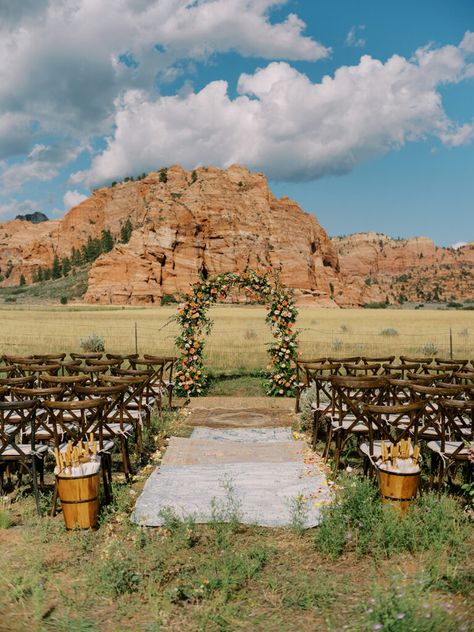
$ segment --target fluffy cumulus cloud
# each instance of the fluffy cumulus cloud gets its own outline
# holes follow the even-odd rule
[[[75,190],[68,190],[65,194],[63,198],[64,208],[65,210],[69,210],[71,208],[76,206],[86,199],[87,199],[87,196]]]
[[[448,145],[457,145],[469,141],[473,133],[469,125],[459,127],[449,119],[443,107],[439,89],[442,85],[461,81],[469,70],[464,43],[470,41],[466,34],[462,45],[419,49],[411,60],[395,55],[384,63],[367,55],[355,66],[339,68],[333,77],[325,76],[319,84],[313,82],[286,62],[273,62],[252,74],[242,74],[238,82],[238,97],[231,99],[226,81],[214,81],[198,92],[151,99],[145,91],[129,90],[117,104],[114,135],[103,152],[94,158],[89,174],[79,174],[92,185],[173,162],[192,167],[201,164],[229,165],[236,162],[265,171],[271,178],[291,180],[317,179],[325,175],[348,172],[361,161],[431,135]]]
[[[10,218],[20,214],[26,214],[41,210],[42,210],[41,203],[36,200],[31,200],[13,200],[6,203],[0,203],[0,218]]]

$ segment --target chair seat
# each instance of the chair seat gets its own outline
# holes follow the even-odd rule
[[[133,433],[134,426],[130,423],[123,423],[121,426],[120,422],[105,422],[105,425],[103,427],[103,436],[109,437],[110,436],[114,436],[124,434],[128,435]]]
[[[331,424],[333,431],[342,430],[349,430],[355,433],[366,433],[369,431],[368,426],[364,423],[359,422],[354,424],[357,418],[348,416],[341,421],[337,420],[332,420]]]
[[[21,458],[18,451],[13,447],[9,447],[0,454],[0,460],[6,458]],[[27,456],[31,456],[32,454],[31,444],[16,444],[20,451]],[[42,456],[48,451],[48,447],[44,445],[35,446],[34,454]]]
[[[465,445],[461,442],[453,441],[446,441],[444,451],[442,451],[441,446],[441,441],[430,441],[427,445],[428,448],[434,452],[445,455],[450,456],[454,455],[454,458],[465,460],[468,458],[468,448],[463,446]],[[461,450],[458,449],[462,446]],[[459,450],[459,452],[455,451]]]

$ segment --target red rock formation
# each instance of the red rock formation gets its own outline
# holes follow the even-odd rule
[[[474,298],[474,242],[456,249],[437,247],[429,238],[421,237],[398,241],[377,233],[365,233],[331,240],[339,256],[341,272],[347,277],[363,283],[367,289],[363,290],[363,302],[368,302],[369,292],[372,301],[385,301],[387,297],[392,304],[399,301],[424,302],[443,300],[451,300],[460,301]]]
[[[72,247],[79,248],[91,237],[97,238],[105,228],[118,237],[122,224],[130,217],[134,229],[130,243],[117,245],[112,251],[99,257],[90,270],[86,301],[94,303],[159,304],[164,295],[177,295],[185,293],[201,272],[212,275],[228,271],[243,271],[246,267],[261,268],[269,265],[280,271],[281,281],[286,285],[294,287],[299,301],[334,307],[345,302],[341,277],[338,271],[338,260],[330,240],[313,215],[303,213],[297,204],[285,197],[278,200],[271,194],[265,176],[235,165],[225,171],[211,167],[197,169],[195,182],[190,173],[175,165],[167,170],[167,182],[162,182],[159,173],[152,173],[140,181],[123,183],[96,191],[90,198],[68,212],[64,218],[24,230],[26,225],[21,222],[9,222],[0,227],[0,269],[4,270],[11,261],[13,272],[2,284],[16,284],[22,272],[29,282],[38,266],[50,266],[55,253],[61,258],[70,254]]]
[[[175,165],[166,171],[167,181],[154,172],[143,179],[96,190],[91,197],[69,211],[62,219],[36,224],[15,220],[0,225],[0,285],[18,285],[22,273],[29,284],[39,267],[50,267],[56,253],[62,259],[87,243],[88,238],[100,238],[102,230],[109,230],[118,239],[123,225],[129,218],[134,229],[129,243],[116,245],[111,252],[101,255],[91,266],[86,301],[93,303],[159,304],[164,296],[185,294],[201,272],[210,275],[231,271],[242,271],[247,267],[259,269],[270,265],[280,272],[281,282],[295,289],[298,302],[329,307],[346,307],[387,300],[395,303],[401,295],[411,301],[426,301],[439,295],[446,300],[473,298],[474,243],[457,250],[436,247],[429,239],[394,240],[374,233],[356,235],[330,240],[313,215],[302,212],[298,205],[286,197],[277,200],[270,191],[265,176],[234,165],[226,171],[211,167],[197,169],[195,176]]]

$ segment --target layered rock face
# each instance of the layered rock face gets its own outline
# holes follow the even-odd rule
[[[260,270],[270,267],[279,274],[282,284],[294,288],[298,303],[334,307],[357,306],[372,302],[396,301],[462,300],[474,297],[474,242],[457,250],[436,247],[430,239],[395,240],[373,233],[330,239],[313,215],[304,213],[296,203],[285,197],[278,200],[270,192],[265,176],[235,165],[226,170],[208,167],[190,173],[175,165],[162,173],[152,173],[141,180],[120,183],[115,186],[96,190],[91,197],[69,211],[64,218],[35,224],[17,219],[0,225],[0,286],[18,286],[22,273],[29,284],[39,268],[51,267],[55,255],[62,259],[86,244],[89,238],[97,239],[108,229],[117,241],[113,250],[95,260],[90,270],[86,301],[91,303],[144,305],[157,304],[167,295],[179,298],[201,274],[211,276],[224,272],[241,272],[248,267]],[[119,243],[121,229],[129,219],[134,229],[128,244]]]
[[[458,249],[437,247],[429,238],[420,237],[404,240],[397,240],[375,233],[367,233],[338,238],[333,238],[332,242],[339,257],[340,269],[344,276],[362,282],[371,291],[371,300],[382,301],[388,299],[392,303],[408,301],[413,302],[448,301],[452,300],[460,301],[474,298],[474,241]],[[363,295],[368,296],[364,289]]]
[[[209,276],[228,271],[243,271],[246,267],[261,269],[270,266],[279,273],[282,284],[294,287],[299,301],[328,306],[347,305],[343,279],[338,270],[338,260],[330,240],[313,215],[303,213],[297,204],[286,198],[278,200],[270,192],[265,176],[234,165],[225,171],[211,167],[196,169],[195,176],[177,166],[167,169],[165,178],[153,172],[141,181],[123,183],[96,191],[90,198],[71,210],[64,218],[33,227],[37,232],[25,231],[25,222],[13,221],[0,226],[0,270],[11,266],[11,274],[2,284],[16,284],[23,273],[29,282],[38,266],[50,266],[56,252],[60,258],[70,255],[72,247],[80,248],[89,237],[98,238],[105,228],[118,238],[122,224],[129,218],[134,229],[129,243],[116,245],[112,251],[99,257],[90,270],[86,301],[93,303],[145,304],[160,303],[163,296],[185,294],[201,273]]]

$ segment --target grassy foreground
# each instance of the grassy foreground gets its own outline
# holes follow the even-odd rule
[[[226,502],[214,507],[214,521],[208,525],[196,525],[192,520],[182,523],[170,512],[165,513],[166,523],[162,529],[143,529],[128,522],[129,513],[154,460],[158,463],[169,435],[189,432],[179,416],[167,416],[147,439],[152,461],[137,476],[134,484],[116,483],[114,505],[103,512],[98,532],[65,532],[61,517],[37,519],[30,497],[22,497],[0,513],[0,610],[0,630],[17,631],[29,630],[80,632],[130,630],[151,631],[275,631],[318,630],[329,631],[450,632],[471,630],[474,619],[474,565],[471,553],[474,537],[472,528],[456,499],[425,495],[403,521],[389,508],[382,508],[373,484],[350,475],[337,480],[337,505],[327,510],[321,527],[302,532],[300,507],[295,502],[291,529],[269,529],[239,526],[239,507],[230,491]],[[45,509],[50,498],[44,497]]]
[[[331,310],[301,306],[297,323],[300,334],[300,347],[302,356],[308,358],[322,355],[343,356],[358,354],[375,356],[391,354],[439,355],[446,358],[449,354],[449,333],[451,327],[454,357],[474,357],[474,323],[472,311],[441,310]],[[0,305],[1,333],[0,354],[44,353],[79,350],[80,340],[95,332],[104,338],[107,351],[122,353],[135,351],[135,322],[137,327],[138,352],[170,355],[175,352],[174,340],[179,330],[172,317],[176,314],[176,306],[152,308],[94,307],[89,305],[43,306]],[[268,361],[267,350],[271,335],[265,321],[265,308],[257,306],[217,305],[210,312],[215,324],[206,344],[207,367],[216,372],[244,373],[265,368]]]

